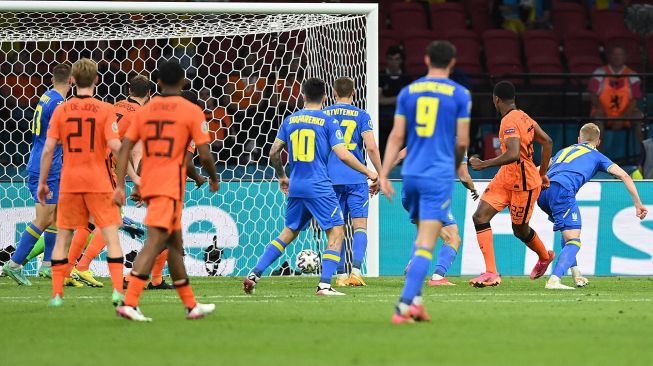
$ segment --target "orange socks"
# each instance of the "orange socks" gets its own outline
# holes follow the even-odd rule
[[[67,276],[66,270],[68,269],[68,259],[58,260],[54,260],[54,258],[51,262],[52,278],[52,295],[53,299],[56,295],[58,295],[63,298],[64,281]]]
[[[188,279],[187,279],[174,283],[176,291],[177,291],[179,296],[183,303],[186,308],[191,309],[195,307],[197,303],[194,296],[192,289],[189,283]]]
[[[100,230],[95,231],[91,240],[82,257],[79,261],[76,267],[80,271],[87,271],[89,268],[91,263],[100,253],[104,249],[106,245]]]
[[[123,264],[124,260],[123,257],[111,258],[107,257],[107,261],[112,283],[112,288],[120,293],[123,293]]]
[[[167,248],[160,253],[155,260],[155,262],[152,268],[152,274],[150,282],[151,282],[153,286],[157,286],[161,284],[163,279],[163,272],[167,258],[168,252]]]
[[[545,261],[549,259],[548,251],[539,237],[535,231],[531,227],[531,231],[529,235],[531,239],[526,241],[525,244],[533,251],[538,255],[540,261]]]
[[[134,307],[138,307],[139,299],[143,291],[149,276],[145,275],[136,275],[132,272],[129,276],[128,287],[126,293],[125,292],[124,304],[128,306]]]
[[[484,258],[486,268],[486,272],[497,273],[495,256],[493,244],[493,235],[490,223],[481,224],[475,225],[478,243]]]
[[[67,268],[66,277],[69,277],[71,272],[82,252],[88,241],[88,238],[91,232],[89,228],[85,227],[83,228],[78,228],[75,233],[72,240],[68,255],[68,264]]]

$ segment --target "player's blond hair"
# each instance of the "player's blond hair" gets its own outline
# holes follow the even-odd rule
[[[76,86],[80,88],[85,88],[90,87],[94,84],[97,74],[98,69],[97,64],[93,61],[87,58],[82,58],[75,62],[72,67],[72,76],[74,77]]]
[[[600,133],[601,135],[600,129],[597,124],[591,123],[587,123],[581,127],[580,132],[580,139],[585,142],[597,142],[600,138]]]

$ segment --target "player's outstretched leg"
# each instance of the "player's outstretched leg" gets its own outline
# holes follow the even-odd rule
[[[477,287],[496,286],[501,283],[501,278],[497,271],[493,242],[493,233],[491,227],[490,220],[499,212],[488,203],[481,199],[478,207],[473,216],[473,221],[475,226],[478,243],[484,259],[486,270],[478,277],[469,281],[470,285]]]
[[[339,225],[326,230],[328,241],[327,249],[324,252],[322,258],[322,270],[319,284],[317,285],[316,295],[323,296],[341,296],[346,294],[334,290],[331,286],[331,281],[338,265],[341,260],[340,253],[343,244],[344,234],[343,226]]]
[[[415,321],[429,321],[430,317],[427,313],[423,304],[421,292],[424,280],[427,275],[432,258],[432,252],[435,246],[442,224],[440,221],[428,220],[423,220],[418,223],[418,234],[415,243],[415,250],[406,274],[405,283],[400,299],[396,306],[392,319],[392,324],[398,324],[411,323]]]
[[[67,255],[73,235],[73,231],[68,229],[58,229],[58,234],[56,240],[55,246],[52,253],[52,298],[49,303],[49,306],[54,307],[59,307],[63,305],[64,289],[64,283],[68,268],[68,262]]]
[[[561,279],[569,268],[576,262],[576,256],[581,247],[580,230],[569,230],[575,232],[571,235],[564,235],[569,233],[565,232],[562,237],[576,236],[567,239],[564,246],[561,251],[551,275],[545,286],[546,289],[575,289],[573,288],[562,284]]]
[[[196,301],[193,291],[188,279],[183,260],[183,245],[181,231],[177,230],[168,238],[168,262],[172,280],[176,290],[186,309],[186,319],[191,320],[201,319],[215,310],[215,304],[201,304]]]
[[[79,280],[88,286],[97,287],[102,287],[105,285],[93,277],[93,273],[90,269],[90,264],[101,252],[106,247],[106,242],[102,234],[101,230],[96,229],[93,233],[93,235],[81,258],[73,269],[71,274],[76,275]]]
[[[532,280],[539,278],[544,275],[552,261],[555,259],[555,252],[551,250],[548,251],[535,231],[527,224],[517,225],[513,223],[513,232],[516,237],[523,241],[526,246],[538,255],[538,261],[531,272],[530,277]]]
[[[354,229],[352,249],[353,254],[352,269],[348,281],[351,286],[367,286],[363,278],[361,270],[363,260],[366,252],[368,242],[366,226],[367,228],[367,218],[353,218],[352,220]]]
[[[165,290],[174,289],[174,286],[165,282],[163,278],[163,272],[168,256],[168,250],[166,249],[161,253],[159,254],[155,260],[152,270],[150,282],[149,282],[145,290]]]
[[[274,239],[267,245],[263,254],[252,271],[243,281],[243,289],[246,294],[253,294],[255,290],[255,287],[263,273],[274,261],[278,259],[285,250],[285,249],[298,235],[300,231],[294,231],[287,227],[285,227],[278,237]]]
[[[455,259],[461,242],[461,239],[458,232],[458,228],[456,224],[453,224],[442,228],[440,235],[444,243],[439,251],[434,274],[432,276],[428,283],[429,286],[455,286],[455,284],[451,283],[445,276],[451,265]]]

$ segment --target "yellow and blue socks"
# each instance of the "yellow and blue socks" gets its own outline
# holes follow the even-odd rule
[[[367,233],[366,228],[355,228],[353,236],[353,262],[352,267],[360,270],[365,256],[368,242]]]
[[[43,235],[44,239],[44,249],[43,254],[44,252],[43,262],[50,262],[53,249],[55,245],[57,232],[57,228],[50,225],[45,231]]]
[[[435,270],[435,274],[439,275],[444,277],[450,267],[455,259],[458,252],[452,247],[446,244],[443,244],[439,251],[436,265]]]
[[[277,237],[270,242],[266,247],[264,252],[252,272],[257,276],[255,277],[261,277],[263,273],[274,261],[278,259],[285,250],[287,243],[285,243]]]
[[[559,255],[555,266],[551,274],[561,278],[565,274],[568,269],[575,265],[576,261],[576,256],[580,249],[581,243],[580,238],[574,238],[567,240]]]
[[[42,231],[32,223],[30,223],[22,234],[20,238],[19,242],[15,251],[11,258],[11,260],[14,264],[18,265],[22,264],[37,242],[42,235]]]
[[[565,248],[566,242],[563,236],[561,235],[560,241],[561,245],[561,249]],[[571,263],[571,268],[576,267],[577,267],[577,261],[575,257],[574,260],[572,264]]]
[[[405,284],[401,296],[400,301],[397,307],[397,311],[401,313],[411,304],[412,304],[415,297],[420,295],[423,284],[428,272],[433,255],[431,250],[420,246],[416,246],[415,251],[406,274]]]
[[[340,256],[338,251],[328,249],[324,251],[322,258],[322,270],[320,280],[320,284],[328,285],[330,286],[332,276],[335,272],[338,265],[341,260]]]

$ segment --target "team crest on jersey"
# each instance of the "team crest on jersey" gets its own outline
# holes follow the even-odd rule
[[[339,139],[343,139],[343,135],[341,130],[337,130],[336,133],[336,137]]]
[[[112,124],[112,131],[116,133],[118,133],[119,132],[118,123],[114,121]]]
[[[209,131],[209,126],[207,121],[203,121],[201,127],[202,133],[207,134]]]
[[[514,133],[515,131],[515,129],[513,128],[512,128],[505,130],[504,133],[507,134]]]

